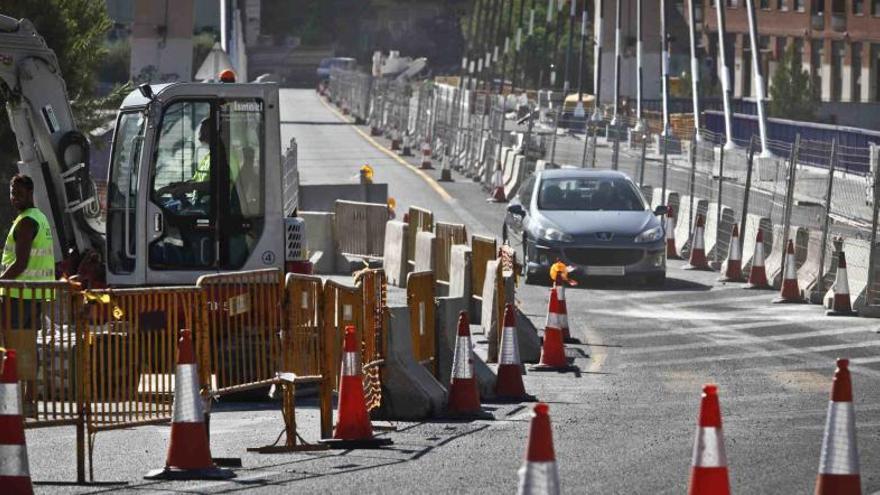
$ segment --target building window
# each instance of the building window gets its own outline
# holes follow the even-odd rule
[[[875,16],[880,16],[880,0],[871,0],[872,4],[871,5],[871,14]]]
[[[831,80],[831,101],[842,101],[843,63],[845,55],[845,47],[843,41],[832,41]]]
[[[853,0],[853,14],[858,15],[864,15],[864,0]]]
[[[816,88],[817,93],[821,94],[822,82],[821,73],[822,75],[822,59],[824,44],[824,40],[820,39],[815,39],[810,41],[811,45],[811,57],[810,70],[814,88]]]
[[[769,10],[770,6],[770,0],[760,0],[760,9],[767,10]]]
[[[804,0],[794,0],[795,8],[795,10],[799,12],[803,12],[805,11]]]
[[[788,4],[787,0],[777,0],[776,5],[777,10],[784,11],[788,11]]]

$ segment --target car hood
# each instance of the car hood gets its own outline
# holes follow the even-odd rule
[[[652,212],[648,211],[549,211],[545,210],[540,212],[543,217],[562,231],[574,236],[599,232],[607,232],[619,235],[636,235],[649,228],[659,226],[660,222]]]

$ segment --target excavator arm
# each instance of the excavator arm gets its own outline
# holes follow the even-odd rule
[[[36,31],[31,22],[0,15],[0,98],[5,105],[20,157],[19,171],[33,178],[35,203],[47,216],[53,228],[56,260],[78,259],[81,255],[100,255],[104,248],[102,219],[93,181],[89,173],[89,143],[85,136],[76,128],[65,83],[55,54]]]

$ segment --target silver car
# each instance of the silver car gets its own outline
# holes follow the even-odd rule
[[[557,259],[577,268],[575,275],[596,276],[640,276],[653,286],[663,286],[666,276],[666,255],[664,222],[659,218],[666,213],[666,206],[661,206],[652,212],[634,183],[626,174],[617,171],[577,169],[558,169],[538,172],[526,180],[508,206],[503,228],[503,238],[515,247],[520,246],[526,283],[548,280],[549,268]]]

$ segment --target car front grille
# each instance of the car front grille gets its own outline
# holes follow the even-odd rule
[[[640,249],[613,249],[591,248],[569,248],[564,250],[564,255],[567,260],[575,264],[585,266],[625,266],[637,263],[643,259],[644,255],[644,251]]]

